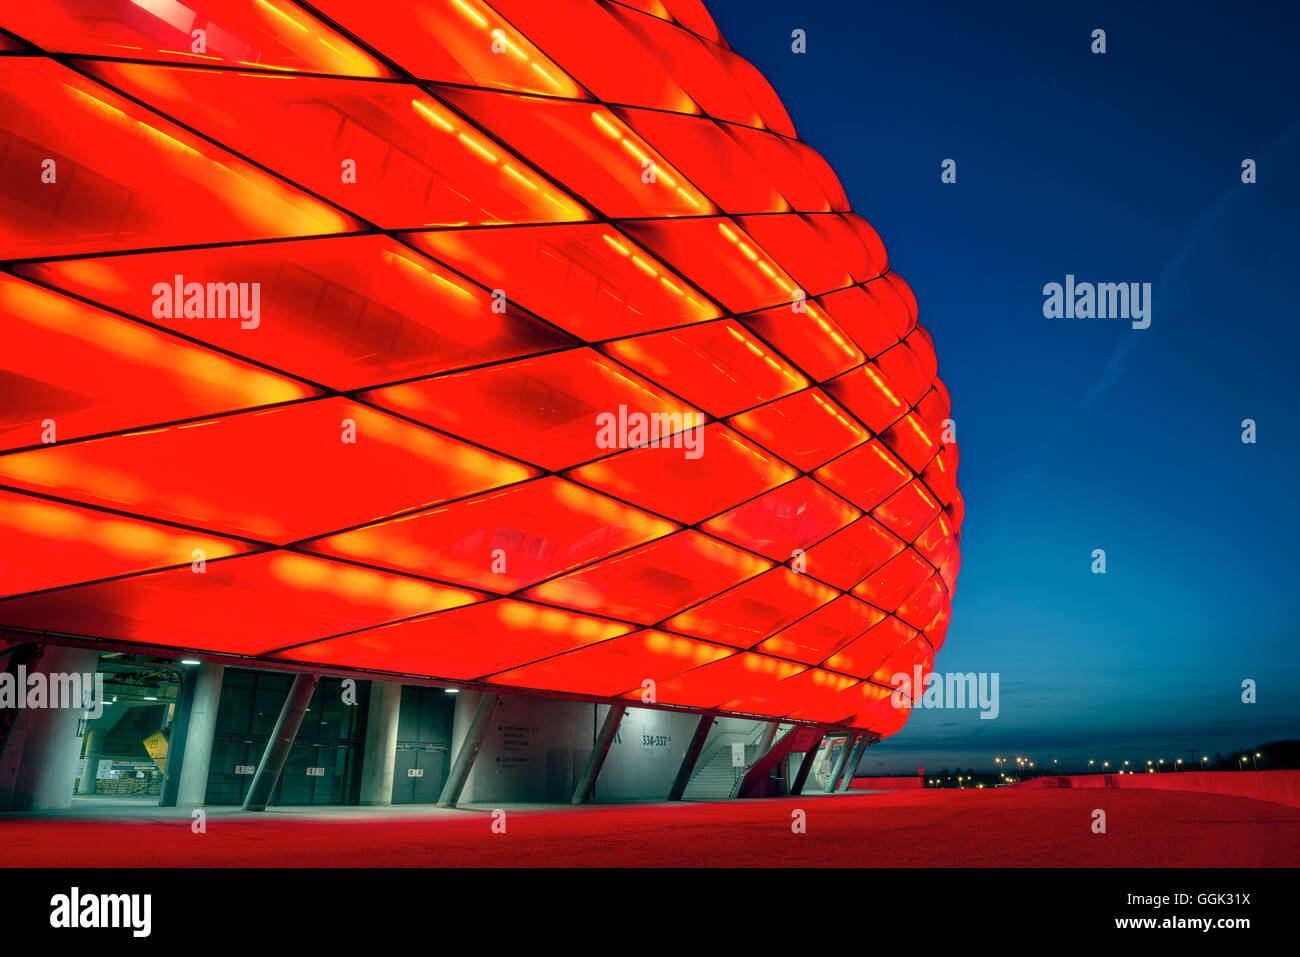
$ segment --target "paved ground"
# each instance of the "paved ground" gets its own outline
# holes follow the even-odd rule
[[[854,793],[732,802],[587,806],[505,806],[505,834],[492,833],[493,809],[478,806],[453,810],[327,808],[246,814],[234,809],[209,809],[206,834],[193,834],[189,813],[98,799],[79,800],[74,811],[0,815],[0,866],[469,866],[480,865],[757,866],[826,865],[1049,866],[1300,866],[1300,810],[1242,798],[1182,792],[997,789]],[[1106,810],[1107,834],[1094,834],[1091,828],[1094,808]],[[805,811],[807,833],[792,833],[792,813]]]

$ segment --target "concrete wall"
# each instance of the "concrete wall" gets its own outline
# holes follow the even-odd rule
[[[461,797],[461,803],[568,802],[584,766],[597,729],[595,704],[506,695],[501,695],[502,702],[496,709],[487,734]],[[463,693],[458,698],[454,733],[458,749],[479,696]]]
[[[461,798],[462,803],[568,802],[590,756],[594,739],[610,706],[503,694]],[[592,801],[664,801],[698,720],[696,715],[643,708],[628,708],[597,783]],[[453,734],[455,753],[459,748],[479,699],[475,692],[458,695]]]
[[[697,715],[643,708],[629,708],[622,721],[618,736],[608,755],[597,784],[593,801],[658,801],[666,798],[688,745],[698,723]],[[599,718],[602,722],[609,706],[599,705]]]

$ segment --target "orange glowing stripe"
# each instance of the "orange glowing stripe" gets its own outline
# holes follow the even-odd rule
[[[632,255],[632,261],[651,276],[658,278],[658,273],[653,268],[644,262],[637,255]]]
[[[738,237],[723,223],[719,223],[719,228],[732,242],[739,242]]]
[[[911,427],[928,447],[933,447],[933,442],[917,423],[912,416],[908,416],[906,420]]]
[[[293,73],[297,72],[295,68],[291,67],[251,61],[235,61],[239,64],[267,70],[275,70],[285,72]]]
[[[453,0],[457,5],[471,17],[484,27],[488,26],[488,22],[470,7],[460,0]]]
[[[531,61],[530,66],[541,75],[549,82],[558,89],[563,89],[562,85],[554,79],[541,68],[539,64]]]
[[[282,18],[303,32],[309,32],[307,27],[297,21],[270,3],[265,0],[258,0],[259,4]]]
[[[458,138],[474,149],[481,153],[491,161],[496,163],[496,157],[485,149],[477,144],[463,133],[459,133]]]
[[[539,188],[536,184],[532,183],[515,171],[507,164],[503,164],[503,169],[508,173],[522,182],[530,188],[535,190]]]
[[[870,366],[864,366],[865,371],[872,379],[882,393],[895,405],[901,407],[903,404],[881,380]]]
[[[621,134],[597,113],[593,111],[592,116],[593,120],[607,131],[610,135],[621,138]]]
[[[217,56],[193,53],[188,51],[158,50],[159,53],[178,55],[200,57],[219,61],[223,58]],[[127,47],[130,49],[140,49],[137,47]]]
[[[621,141],[623,145],[636,155],[643,163],[651,162],[649,158],[643,153],[633,144],[624,137]]]
[[[509,48],[513,52],[522,59],[528,60],[527,56],[523,51],[518,48],[507,38],[502,30],[499,28],[491,31],[491,36],[495,39],[499,40]]]
[[[450,132],[454,132],[454,127],[449,124],[418,100],[413,100],[412,104],[415,109],[421,112]]]
[[[630,254],[629,250],[628,250],[606,233],[602,238],[608,243],[625,256]]]

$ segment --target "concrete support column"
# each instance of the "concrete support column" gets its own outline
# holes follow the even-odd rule
[[[833,764],[831,772],[823,789],[824,793],[834,793],[839,779],[847,760],[850,749],[855,744],[856,736],[850,733]]]
[[[454,807],[458,802],[488,730],[493,713],[501,699],[494,693],[482,693],[472,718],[455,756],[438,802],[439,807]]]
[[[77,795],[91,795],[95,793],[96,774],[99,760],[102,756],[104,741],[107,736],[107,726],[102,726],[87,728],[84,739],[84,747],[82,756],[85,760],[85,769],[78,783],[76,791]]]
[[[799,768],[790,787],[790,795],[800,795],[815,763],[824,737],[819,737],[811,749],[803,754]]]
[[[268,804],[293,744],[307,708],[319,682],[319,676],[301,673],[294,675],[294,680],[244,802],[243,811],[264,811]]]
[[[375,680],[370,684],[370,698],[366,724],[359,804],[370,806],[387,806],[391,804],[394,779],[395,757],[402,690],[401,683]]]
[[[842,793],[849,791],[857,768],[870,741],[869,736],[864,733],[858,736],[856,744],[843,771],[843,777],[839,789]]]
[[[593,792],[599,774],[628,706],[621,704],[610,705],[594,744],[583,774],[575,788],[571,801],[575,805],[588,803]]]
[[[710,712],[701,715],[694,733],[684,755],[676,777],[669,793],[668,800],[672,801],[681,800],[715,721],[715,716]]]
[[[15,715],[7,751],[20,746],[12,790],[8,795],[8,808],[15,810],[65,809],[71,806],[76,767],[82,748],[81,730],[85,716],[84,702],[75,703],[49,700],[48,704],[74,704],[70,707],[23,708]],[[75,685],[80,688],[85,675],[93,675],[97,669],[99,657],[98,651],[55,645],[44,645],[39,656],[28,667],[28,676],[39,673],[46,676],[46,687],[52,694],[54,678],[62,688],[68,675],[82,675]],[[25,696],[28,689],[22,686],[17,692]]]
[[[194,682],[194,692],[185,733],[175,806],[185,808],[201,807],[205,801],[220,697],[224,676],[224,664],[205,663],[186,679]]]

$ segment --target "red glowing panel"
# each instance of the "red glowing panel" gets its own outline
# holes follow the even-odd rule
[[[677,674],[735,654],[735,649],[652,630],[648,630],[591,645],[525,666],[490,676],[489,681],[499,684],[605,697],[615,697],[631,689],[642,690],[646,681],[658,682]]]
[[[945,641],[951,618],[951,600],[944,603],[931,621],[924,629],[924,634],[927,640],[936,651],[940,649]]]
[[[509,304],[517,302],[589,342],[614,338],[717,318],[718,310],[702,295],[629,238],[601,224],[504,229],[440,231],[411,234],[408,239],[433,256],[491,289],[501,289]]]
[[[566,222],[590,219],[588,212],[519,159],[415,86],[342,79],[245,74],[187,68],[98,62],[88,66],[95,74],[342,206],[386,228],[507,223]],[[347,178],[349,160],[356,175]]]
[[[60,590],[54,602],[37,595],[0,601],[0,619],[8,625],[164,646],[234,654],[264,655],[283,646],[467,604],[478,599],[475,593],[317,558],[275,551],[208,562],[202,575],[189,567]]]
[[[0,357],[0,373],[6,381],[0,401],[0,448],[32,446],[125,428],[141,423],[182,419],[310,397],[315,391],[303,385],[12,277],[0,275],[0,321],[6,346]]]
[[[621,225],[634,239],[661,257],[694,284],[707,290],[729,310],[738,314],[782,303],[790,303],[797,295],[797,285],[771,256],[767,253],[738,225],[728,219],[703,217],[699,218],[628,222]]]
[[[854,280],[838,257],[835,249],[823,239],[805,218],[795,213],[781,215],[737,216],[736,221],[769,255],[778,260],[807,296],[815,296],[828,291],[844,288],[852,284]]]
[[[806,216],[805,220],[847,269],[854,282],[863,283],[879,278],[887,269],[887,260],[884,254],[884,247],[875,231],[866,221],[847,213],[836,212]]]
[[[781,716],[797,708],[806,708],[829,704],[837,694],[855,683],[857,679],[814,668],[810,668],[790,675],[774,683],[762,682],[758,689],[752,690],[750,685],[746,685],[744,694],[720,705],[723,710],[738,712]]]
[[[755,578],[670,619],[664,627],[701,638],[739,647],[748,648],[836,597],[836,591],[807,577],[778,566]]]
[[[950,397],[946,388],[942,381],[936,377],[932,379],[933,385],[918,403],[914,411],[937,433],[943,432],[950,417],[951,407]],[[917,333],[922,331],[918,325]]]
[[[912,478],[912,473],[878,440],[873,440],[855,448],[814,473],[817,479],[863,509],[870,510],[901,488]]]
[[[149,570],[216,559],[247,551],[249,546],[238,542],[71,505],[0,490],[0,597]]]
[[[758,405],[806,386],[808,381],[742,325],[734,320],[728,319],[606,343],[603,348],[605,352],[673,392],[689,400],[715,417]]]
[[[895,653],[914,638],[918,632],[895,617],[891,616],[884,618],[855,640],[828,657],[824,662],[824,667],[848,674],[870,675]],[[884,680],[888,684],[888,675]]]
[[[293,661],[341,667],[377,668],[395,673],[468,680],[626,634],[631,626],[513,600],[500,600],[471,605],[305,645],[285,649],[276,656]]]
[[[801,477],[737,507],[703,524],[702,530],[734,543],[741,544],[779,562],[790,560],[795,551],[805,549],[827,537],[861,516],[861,512],[808,477]]]
[[[61,495],[88,503],[271,542],[281,543],[351,526],[528,478],[532,473],[525,467],[343,399],[326,399],[265,410],[0,456],[0,480],[30,490]]]
[[[891,721],[895,720],[895,716],[890,714],[890,689],[866,682],[851,682],[832,696],[822,697],[813,702],[802,705],[788,715],[791,720],[815,721],[829,724],[846,725],[869,730],[874,734],[883,734],[881,718]],[[896,713],[905,719],[907,714],[905,709]]]
[[[725,45],[725,41],[713,20],[701,0],[666,0],[662,5],[667,8],[669,16],[680,25],[703,38],[711,41],[715,44]],[[651,13],[655,11],[648,5],[628,4]]]
[[[804,666],[750,652],[744,652],[697,667],[668,679],[657,682],[656,695],[660,704],[713,709],[734,698],[738,689],[744,689],[752,695],[770,691],[781,681],[805,670]],[[639,697],[643,691],[639,688],[627,693],[624,697]]]
[[[813,302],[801,302],[798,310],[792,303],[745,315],[744,321],[746,325],[797,365],[804,372],[820,382],[861,364],[866,357],[848,334],[825,309]]]
[[[771,655],[811,664],[822,663],[835,652],[853,641],[884,618],[884,613],[849,595],[842,595],[763,642],[755,649]],[[845,672],[853,669],[839,668]]]
[[[938,437],[931,432],[931,427],[918,415],[911,413],[883,432],[881,438],[914,472],[922,473],[939,449]]]
[[[816,213],[830,211],[831,205],[826,195],[800,158],[793,141],[766,131],[728,124],[727,131],[755,160],[765,171],[790,205],[795,211]]]
[[[709,47],[710,51],[732,78],[758,112],[763,125],[785,136],[796,137],[797,133],[787,112],[772,87],[755,66],[726,47],[719,37],[718,44]]]
[[[951,522],[946,513],[940,512],[921,535],[916,540],[913,547],[935,567],[939,567],[955,544],[955,533]]]
[[[205,242],[227,242],[276,237],[344,232],[361,228],[357,221],[55,62],[44,58],[6,57],[0,60],[0,112],[5,118],[0,180],[14,185],[0,194],[0,244],[13,258]],[[53,182],[42,182],[44,158],[54,158]]]
[[[560,181],[568,183],[589,203],[610,217],[709,215],[717,210],[684,175],[607,107],[585,103],[437,86],[436,93],[484,128],[489,129]]]
[[[726,212],[753,212],[776,213],[787,212],[790,207],[761,165],[719,124],[708,118],[641,109],[621,108],[618,113],[697,185],[702,192]]]
[[[932,648],[919,633],[909,641],[892,652],[888,656],[870,677],[873,681],[899,688],[900,695],[908,695],[914,700],[920,697],[924,690],[933,655]],[[920,667],[921,681],[916,681],[916,667]],[[907,685],[902,684],[897,676],[907,676]]]
[[[940,566],[940,573],[951,594],[955,586],[961,562],[960,551],[959,547],[954,547]]]
[[[639,42],[654,51],[657,58],[667,67],[670,74],[703,109],[707,114],[716,118],[755,127],[763,125],[758,113],[728,71],[711,53],[707,43],[677,27],[655,18],[615,5],[609,8]]]
[[[415,251],[384,236],[360,236],[50,262],[18,267],[23,273],[143,319],[334,388],[351,389],[565,347],[575,341],[517,307],[504,314],[492,310],[492,295]],[[259,285],[259,324],[245,329],[243,321],[158,315],[154,283],[174,284],[176,275],[183,276],[184,285],[235,282]]]
[[[950,399],[912,290],[890,267],[880,235],[849,207],[836,173],[797,133],[771,84],[724,42],[701,0],[405,0],[50,0],[0,11],[0,258],[0,333],[0,627],[273,659],[277,666],[491,683],[499,688],[636,700],[652,680],[660,703],[892,733],[911,707],[863,677],[928,667],[949,626],[963,512]]]
[[[849,589],[904,549],[907,545],[870,517],[865,516],[809,550],[805,555],[808,573],[841,589]]]
[[[822,387],[842,405],[875,432],[880,433],[908,412],[908,406],[899,396],[897,388],[875,365],[867,363],[827,383]]]
[[[937,572],[900,605],[896,613],[900,619],[918,628],[922,628],[931,621],[933,617],[943,605],[947,597],[947,592],[940,574]]]
[[[643,624],[654,624],[691,605],[771,568],[769,562],[694,531],[685,531],[612,557],[571,574],[539,585],[522,596],[588,611],[596,611]]]
[[[853,589],[853,593],[879,608],[887,610],[896,608],[900,602],[933,573],[933,568],[912,549],[908,548],[869,575]]]
[[[376,5],[368,0],[316,0],[314,6],[421,79],[577,98],[588,96],[569,76],[486,3],[475,0],[406,0],[399,4]]]
[[[544,4],[531,0],[495,0],[493,6],[549,54],[575,79],[604,101],[650,107],[681,113],[699,113],[699,108],[672,78],[654,54],[634,38],[628,31],[605,7],[586,0],[549,0]],[[575,23],[581,23],[581,30],[572,28]]]
[[[837,456],[863,441],[868,433],[819,389],[808,389],[779,400],[730,418],[727,423],[759,444],[777,454],[801,471],[809,471]]]
[[[364,394],[362,398],[433,426],[553,470],[605,456],[643,437],[632,431],[640,425],[671,442],[671,437],[701,421],[696,410],[593,350],[584,348],[403,384]]]
[[[942,509],[920,481],[913,481],[874,509],[871,514],[884,526],[906,541],[912,541]]]
[[[93,0],[43,0],[39,3],[7,3],[0,24],[52,52],[90,54],[129,59],[179,61],[193,64],[309,72],[375,78],[393,76],[377,60],[288,0]]]
[[[665,443],[657,447],[636,448],[567,472],[570,478],[622,499],[633,500],[652,511],[691,525],[796,477],[793,469],[725,427],[715,423],[692,432],[690,443],[676,449]]]
[[[488,591],[507,593],[677,530],[677,526],[552,476],[462,501],[310,542],[305,548],[330,556],[347,558],[400,571],[476,586]]]
[[[823,295],[818,300],[841,329],[845,331],[867,357],[875,357],[894,346],[900,339],[894,328],[900,324],[885,317],[886,304],[869,290],[876,288],[885,288],[882,282],[865,286],[856,286]],[[899,316],[905,316],[903,301],[891,292],[888,297],[897,307]]]
[[[896,387],[896,393],[909,407],[915,405],[930,389],[934,376],[932,371],[927,372],[923,359],[915,353],[909,344],[918,338],[914,332],[907,341],[900,343],[877,357],[873,362]]]

